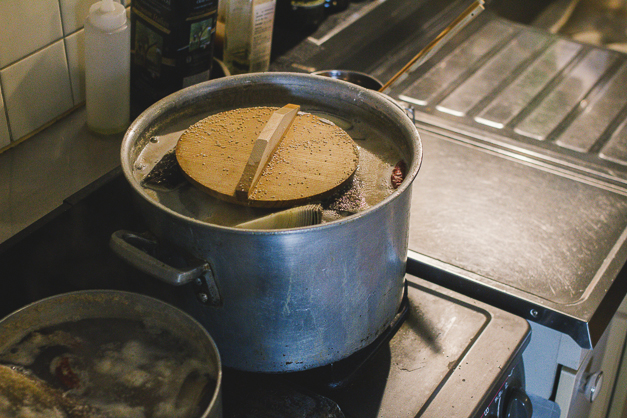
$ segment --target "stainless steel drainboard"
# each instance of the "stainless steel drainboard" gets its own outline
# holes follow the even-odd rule
[[[627,57],[621,53],[584,44],[501,19],[486,11],[430,60],[393,89],[390,95],[414,106],[419,121],[464,133],[477,140],[500,144],[562,164],[623,184],[627,182]]]

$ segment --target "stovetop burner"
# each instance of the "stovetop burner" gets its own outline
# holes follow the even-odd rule
[[[233,370],[225,370],[223,377],[223,406],[224,418],[295,418],[299,417],[318,418],[344,418],[345,416],[337,403],[328,398],[297,384],[282,376],[276,375],[264,375],[240,372]]]

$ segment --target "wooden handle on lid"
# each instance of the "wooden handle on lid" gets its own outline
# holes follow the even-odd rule
[[[288,104],[273,113],[256,140],[245,168],[235,190],[235,197],[239,200],[248,200],[248,194],[257,184],[263,170],[281,142],[285,133],[292,124],[300,108],[298,105]]]
[[[257,184],[265,167],[280,143],[286,132],[293,122],[301,106],[292,104],[288,104],[273,113],[257,139],[256,140],[242,175],[236,188],[236,198],[241,201],[247,200],[250,192]]]

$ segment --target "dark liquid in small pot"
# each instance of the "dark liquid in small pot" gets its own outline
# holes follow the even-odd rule
[[[28,416],[53,418],[60,417],[117,417],[140,418],[174,417],[189,418],[201,416],[208,406],[216,389],[215,369],[184,341],[160,327],[127,319],[86,319],[40,329],[29,334],[18,343],[0,352],[0,364],[17,372],[11,385],[3,386],[0,392],[0,417]],[[35,388],[30,395],[22,387]]]

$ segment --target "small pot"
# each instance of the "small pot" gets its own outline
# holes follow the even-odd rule
[[[68,293],[54,296],[32,303],[9,315],[0,321],[0,353],[20,342],[31,333],[48,327],[90,319],[125,319],[141,322],[148,326],[164,330],[184,342],[186,347],[192,347],[198,357],[206,362],[203,367],[215,382],[215,388],[212,396],[204,397],[206,404],[200,405],[198,410],[203,411],[199,418],[220,418],[222,414],[221,393],[222,374],[220,358],[217,348],[211,337],[201,325],[186,313],[166,303],[150,297],[133,293],[109,290],[93,290]]]

